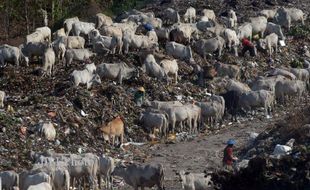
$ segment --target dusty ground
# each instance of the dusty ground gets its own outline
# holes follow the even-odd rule
[[[257,116],[245,118],[246,117],[240,118],[238,123],[231,123],[225,122],[223,127],[211,134],[201,133],[193,139],[175,143],[171,143],[150,145],[141,146],[142,150],[151,157],[143,161],[146,163],[162,163],[165,169],[165,185],[167,190],[177,190],[181,189],[181,185],[179,181],[179,178],[176,173],[177,171],[182,170],[193,172],[202,172],[205,170],[215,172],[221,168],[221,163],[223,156],[222,150],[225,148],[227,139],[231,138],[235,139],[237,142],[235,149],[237,155],[240,160],[244,157],[239,151],[246,148],[249,144],[249,134],[252,132],[260,133],[279,122],[287,119],[287,116],[292,114],[298,110],[300,110],[306,106],[307,99],[303,99],[305,100],[301,103],[292,104],[285,107],[285,110],[291,110],[289,111],[284,111],[282,106],[277,108],[277,111],[274,112],[272,118],[268,119],[260,113]],[[129,189],[128,185],[119,189]]]

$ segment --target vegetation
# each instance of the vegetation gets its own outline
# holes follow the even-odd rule
[[[293,36],[297,38],[304,39],[310,39],[310,26],[308,25],[297,25],[292,28],[291,29],[289,33],[289,35]]]
[[[303,68],[303,60],[294,59],[290,64],[291,67],[294,68]]]
[[[64,19],[75,16],[88,20],[90,17],[98,12],[103,12],[111,16],[116,15],[124,11],[134,8],[141,8],[145,3],[151,0],[73,0],[33,0],[5,0],[0,2],[0,15],[2,19],[0,23],[4,28],[0,29],[0,40],[6,38],[12,38],[32,32],[35,28],[43,25],[43,13],[39,10],[43,10],[47,11],[49,23],[49,27],[53,30],[60,28]]]

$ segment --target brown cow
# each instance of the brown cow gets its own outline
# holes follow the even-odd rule
[[[123,144],[124,128],[124,123],[120,117],[120,115],[113,120],[107,123],[109,124],[105,125],[104,124],[101,128],[100,126],[100,131],[102,132],[104,139],[108,141],[110,144],[110,140],[112,137],[112,144],[114,147],[115,141],[115,137],[120,137],[120,141],[122,145]]]

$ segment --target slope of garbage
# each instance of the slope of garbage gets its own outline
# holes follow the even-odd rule
[[[30,64],[30,67],[9,65],[0,70],[0,89],[6,92],[5,108],[0,110],[0,170],[14,169],[19,171],[26,168],[30,169],[32,165],[28,155],[31,150],[40,152],[52,149],[61,153],[92,152],[99,154],[104,153],[111,156],[129,161],[143,162],[151,156],[138,147],[126,146],[122,148],[109,146],[103,139],[98,129],[99,126],[119,115],[124,118],[126,127],[125,142],[149,142],[148,133],[139,124],[138,119],[143,108],[137,107],[133,101],[133,95],[137,87],[142,86],[146,89],[148,99],[165,101],[174,100],[188,101],[193,100],[199,101],[203,100],[213,81],[208,81],[202,86],[198,85],[197,76],[192,65],[180,61],[180,79],[178,84],[166,84],[139,72],[139,77],[124,81],[122,86],[110,80],[102,81],[102,84],[93,86],[89,92],[84,85],[74,89],[69,80],[69,75],[75,69],[81,69],[84,65],[74,62],[68,69],[61,63],[56,63],[56,69],[52,77],[44,77],[38,68],[42,63]],[[235,174],[220,172],[214,175],[215,183],[221,185],[223,189],[278,189],[286,189],[306,189],[309,185],[309,129],[310,110],[306,108],[267,130],[258,136],[254,143],[240,152],[241,158],[250,159],[249,167]],[[292,61],[301,59],[303,54],[302,49],[304,45],[310,46],[310,34],[303,31],[309,31],[309,18],[306,23],[306,30],[299,25],[292,29],[286,41],[287,47],[282,47],[280,52],[274,57],[276,66],[288,66]],[[227,50],[219,60],[223,63],[241,65],[243,69],[242,78],[243,82],[252,80],[256,76],[265,72],[268,68],[265,54],[261,53],[255,58],[234,57]],[[273,3],[277,1],[244,1],[238,0],[236,7],[242,23],[248,16],[254,16],[260,9],[272,7],[267,2]],[[122,61],[134,66],[141,66],[138,52],[132,52],[127,55],[111,55],[96,57],[94,60],[96,64],[103,62],[117,62]],[[56,126],[57,136],[55,141],[49,141],[40,136],[34,129],[37,123],[50,121]],[[160,6],[159,3],[147,5],[142,11],[152,10],[157,14],[166,6],[174,6],[183,14],[189,5],[187,1],[179,1],[175,0],[175,4],[169,2]],[[291,138],[295,139],[293,150],[290,154],[279,158],[271,156],[276,144],[286,144]],[[203,1],[197,0],[190,4],[194,7],[214,9],[216,13],[220,13],[231,8],[230,6],[218,6],[218,1]],[[304,0],[297,4],[292,1],[277,0],[279,5],[294,6],[301,8],[310,7],[310,1]],[[210,65],[217,58],[213,57],[205,61],[194,52],[194,57],[197,63],[202,66]],[[177,141],[191,140],[198,137],[189,137],[181,133],[176,136]],[[212,135],[219,131],[211,128],[206,134]],[[280,109],[290,112],[285,106]],[[295,105],[299,106],[298,101],[294,100]],[[214,88],[214,92],[222,90]],[[258,156],[251,160],[254,155]],[[255,63],[253,67],[251,63]]]
[[[267,189],[309,189],[310,185],[310,175],[309,171],[310,163],[310,124],[310,107],[305,107],[307,108],[300,109],[296,112],[289,115],[284,120],[279,122],[275,125],[269,127],[263,132],[247,147],[240,151],[240,158],[249,160],[248,166],[234,173],[230,173],[226,171],[221,171],[213,174],[213,179],[217,186],[224,190],[233,189],[258,189],[262,190]]]

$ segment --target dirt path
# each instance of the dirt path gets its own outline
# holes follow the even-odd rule
[[[160,144],[152,146],[147,146],[143,147],[152,157],[145,162],[150,163],[162,163],[165,169],[165,181],[166,189],[171,190],[177,190],[181,189],[178,177],[175,172],[182,169],[187,171],[196,172],[202,172],[207,169],[209,170],[213,170],[221,167],[222,151],[226,147],[226,142],[229,138],[233,138],[237,141],[236,150],[237,151],[248,143],[250,133],[253,132],[260,133],[269,125],[274,123],[285,116],[285,112],[277,117],[271,119],[267,119],[262,116],[252,120],[248,119],[231,125],[219,130],[217,134],[206,135],[202,134],[190,141],[179,142],[175,144]]]

